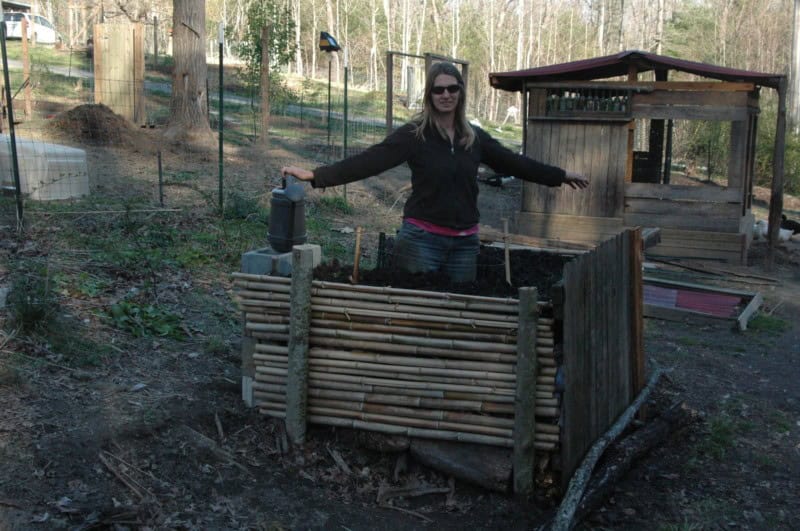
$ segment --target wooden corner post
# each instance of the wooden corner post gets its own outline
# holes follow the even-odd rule
[[[513,437],[513,484],[515,496],[526,497],[532,495],[534,483],[534,462],[536,374],[537,370],[536,349],[538,313],[538,293],[536,288],[519,288],[519,324],[517,342],[516,386]]]
[[[287,434],[293,444],[304,444],[306,431],[308,368],[309,335],[311,306],[311,289],[313,276],[314,252],[315,245],[298,245],[293,248],[290,318],[288,353],[288,367],[286,387],[286,415],[285,419]]]

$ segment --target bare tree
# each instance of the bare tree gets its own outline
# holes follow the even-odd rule
[[[794,0],[793,25],[792,54],[792,59],[790,71],[790,77],[791,81],[790,90],[790,105],[789,120],[791,128],[795,134],[800,134],[800,0]]]
[[[173,0],[173,55],[175,64],[173,74],[168,135],[174,137],[195,133],[210,133],[207,117],[206,97],[207,83],[207,68],[205,52],[206,35],[205,28],[205,0]]]

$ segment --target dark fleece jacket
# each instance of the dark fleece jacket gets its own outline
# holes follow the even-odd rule
[[[470,150],[465,150],[458,137],[453,144],[434,130],[427,129],[422,140],[415,135],[416,124],[408,123],[387,136],[381,143],[372,146],[363,152],[328,166],[315,168],[312,186],[317,187],[335,186],[361,180],[407,162],[412,172],[412,194],[405,204],[404,217],[411,217],[454,229],[465,229],[473,226],[479,222],[477,199],[479,191],[477,180],[479,163],[485,164],[497,172],[548,186],[559,186],[564,180],[566,171],[517,154],[503,146],[482,129],[474,126],[477,137]]]

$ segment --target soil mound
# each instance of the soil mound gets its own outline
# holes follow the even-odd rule
[[[59,134],[65,135],[72,139],[83,143],[95,145],[124,145],[137,144],[136,129],[123,117],[115,113],[108,107],[102,104],[84,104],[62,113],[57,116],[52,120],[51,125]]]

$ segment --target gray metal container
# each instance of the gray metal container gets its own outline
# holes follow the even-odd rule
[[[305,205],[304,201],[305,191],[304,187],[293,178],[283,179],[282,188],[273,188],[271,201],[268,240],[274,251],[283,253],[291,251],[294,245],[304,244],[307,239],[305,220]]]

